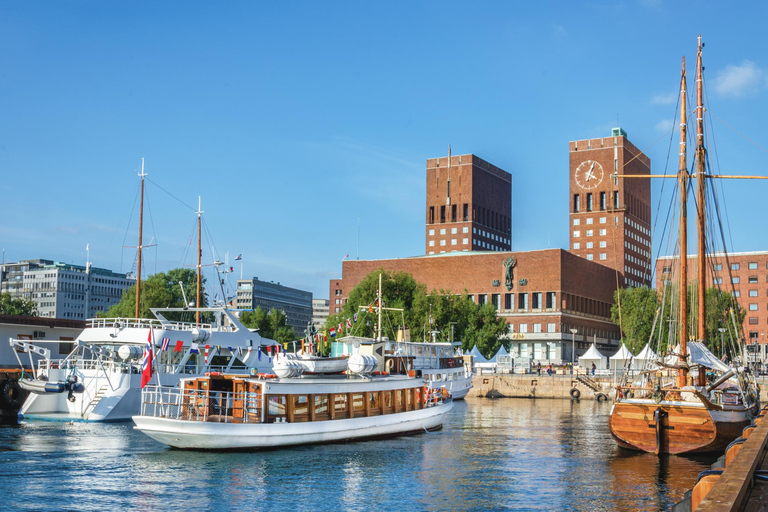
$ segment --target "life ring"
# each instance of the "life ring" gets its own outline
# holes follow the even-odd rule
[[[596,400],[599,402],[603,401],[607,401],[607,397],[605,394],[601,393],[597,393],[596,396]]]
[[[207,372],[206,371],[205,376],[220,376],[221,374],[221,372]]]
[[[23,403],[23,390],[15,379],[7,379],[2,386],[2,400],[9,409],[19,409]]]
[[[374,371],[370,373],[373,375],[388,376],[389,374],[389,372],[385,371]]]
[[[275,374],[265,374],[264,377],[266,379],[274,379],[279,377]]]
[[[576,388],[572,388],[570,391],[570,395],[572,399],[576,399],[577,400],[579,399],[581,394],[580,390]]]
[[[452,368],[454,365],[454,360],[453,358],[449,358],[447,363],[449,368]]]

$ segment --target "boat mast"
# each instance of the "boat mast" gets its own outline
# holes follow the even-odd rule
[[[688,337],[687,328],[688,321],[687,314],[688,301],[687,288],[687,185],[688,181],[687,160],[687,129],[686,80],[685,57],[683,57],[681,84],[680,146],[678,179],[680,200],[679,243],[679,288],[678,292],[679,315],[678,334],[681,356],[687,355],[687,341]],[[678,387],[682,387],[686,384],[687,368],[683,367],[678,370]]]
[[[198,200],[198,209],[197,213],[198,217],[198,238],[197,261],[197,297],[196,308],[200,308],[201,292],[201,253],[202,255],[201,246],[201,216],[202,212],[201,207],[201,198],[199,195]],[[196,313],[196,323],[200,324],[200,312],[199,309]]]
[[[377,341],[381,341],[382,337],[382,305],[383,307],[382,300],[382,275],[380,272],[379,279],[379,285],[377,293],[378,299],[378,316],[377,337]]]
[[[705,289],[706,285],[705,274],[705,252],[706,248],[705,237],[705,223],[706,219],[705,212],[705,151],[703,137],[703,109],[702,50],[701,36],[699,34],[698,39],[697,70],[697,103],[696,164],[698,215],[698,266],[697,270],[698,276],[697,290],[698,294],[698,307],[697,340],[703,341],[706,335],[705,298]]]
[[[142,253],[143,214],[144,188],[144,179],[146,175],[144,171],[144,158],[142,158],[142,164],[140,178],[141,176],[141,188],[140,211],[140,222],[139,231],[138,252],[137,277],[135,310],[135,318],[138,319],[140,312],[141,275]]]

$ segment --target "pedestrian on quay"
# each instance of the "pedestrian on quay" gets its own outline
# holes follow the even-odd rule
[[[537,375],[541,376],[541,365],[540,360],[537,364]]]
[[[546,370],[548,374],[548,376],[552,377],[552,365],[553,364],[549,363],[546,368]]]
[[[596,366],[594,362],[592,362],[591,367],[591,375],[594,376],[595,374]]]

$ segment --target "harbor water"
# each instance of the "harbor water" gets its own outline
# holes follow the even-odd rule
[[[245,453],[214,453],[171,450],[133,429],[131,424],[97,424],[32,421],[0,429],[0,500],[8,510],[105,510],[360,511],[383,510],[413,511],[572,510],[577,511],[666,510],[694,485],[696,476],[714,461],[714,457],[691,458],[633,453],[619,449],[609,434],[607,422],[611,404],[585,400],[476,399],[455,404],[442,431],[392,439]]]

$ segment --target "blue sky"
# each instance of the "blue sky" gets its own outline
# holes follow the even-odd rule
[[[768,93],[768,60],[763,33],[768,8],[763,3],[683,2],[648,1],[600,2],[248,2],[186,2],[100,1],[42,2],[0,1],[0,242],[6,262],[40,257],[82,265],[87,244],[94,265],[127,273],[133,266],[137,233],[137,171],[144,156],[148,179],[144,237],[157,245],[145,251],[146,270],[152,273],[191,263],[197,196],[201,196],[207,233],[203,255],[209,260],[211,242],[221,257],[238,255],[243,252],[243,273],[328,296],[328,280],[340,276],[343,256],[358,257],[366,260],[424,254],[425,160],[439,155],[473,153],[513,174],[513,251],[568,246],[568,141],[609,135],[618,120],[632,142],[650,156],[654,173],[676,172],[677,135],[667,133],[674,118],[682,55],[687,57],[691,87],[697,35],[703,34],[706,87],[716,149],[711,152],[723,174],[766,174],[768,139],[763,121]],[[725,183],[733,249],[738,251],[768,250],[763,208],[768,182]],[[654,206],[661,184],[654,184]]]

